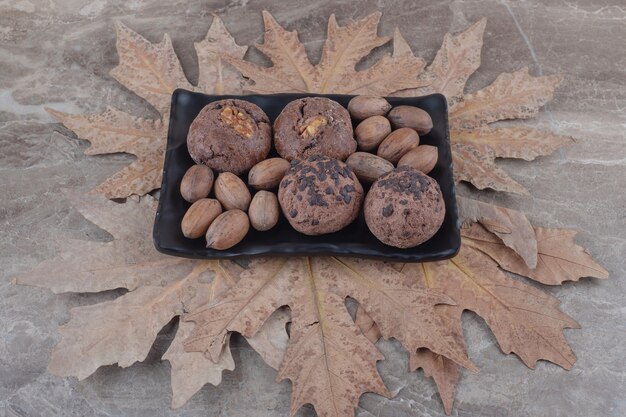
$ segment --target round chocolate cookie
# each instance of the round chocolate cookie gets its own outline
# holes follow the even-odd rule
[[[335,232],[350,224],[358,215],[363,199],[363,189],[352,170],[345,163],[320,155],[315,155],[303,160],[292,161],[291,166],[283,178],[279,186],[278,197],[281,208],[285,216],[294,229],[306,235],[317,235]]]
[[[187,138],[188,151],[194,161],[200,164],[204,164],[220,172],[231,172],[235,174],[240,174],[248,170],[267,156],[271,145],[271,129],[267,115],[256,105],[248,101],[232,99],[226,99],[213,102],[204,107],[191,124]]]
[[[274,123],[274,141],[277,152],[286,160],[303,159],[316,154],[320,154],[343,161],[356,150],[357,144],[354,138],[351,120],[348,111],[338,103],[327,98],[319,97],[309,97],[292,101],[284,108]]]
[[[416,246],[430,239],[437,231],[443,222],[445,213],[445,205],[439,185],[435,180],[415,169],[407,166],[402,166],[380,177],[371,187],[365,199],[364,212],[366,222],[370,230],[379,240],[388,245],[400,248],[408,248]]]

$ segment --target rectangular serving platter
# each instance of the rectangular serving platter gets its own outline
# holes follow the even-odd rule
[[[437,146],[439,155],[437,165],[429,174],[439,183],[443,194],[446,210],[444,222],[436,234],[423,244],[410,249],[399,249],[383,244],[369,231],[362,213],[352,224],[335,233],[317,236],[308,236],[295,231],[283,216],[274,228],[266,232],[259,232],[251,228],[249,232],[241,242],[228,250],[217,250],[206,248],[204,239],[188,239],[183,236],[180,225],[182,219],[190,204],[181,197],[179,190],[181,180],[188,168],[194,164],[187,150],[186,139],[190,125],[202,108],[211,102],[227,98],[247,100],[256,104],[264,110],[272,123],[287,103],[304,97],[319,96],[326,97],[346,106],[353,96],[347,95],[287,94],[263,95],[207,95],[179,89],[173,92],[162,184],[153,233],[154,243],[157,250],[168,255],[202,259],[220,259],[253,256],[355,256],[405,262],[421,262],[447,259],[456,255],[461,245],[460,229],[452,168],[452,158],[448,133],[447,104],[444,95],[436,94],[420,97],[386,97],[392,106],[409,105],[421,108],[428,112],[433,120],[433,128],[429,134],[420,137],[420,143]],[[273,146],[268,157],[278,156]],[[365,192],[369,187],[363,183]]]

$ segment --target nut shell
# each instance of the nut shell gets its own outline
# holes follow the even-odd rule
[[[215,182],[215,194],[217,198],[226,210],[239,209],[243,211],[247,210],[251,201],[251,195],[245,183],[237,176],[229,172],[224,172],[220,174]]]
[[[203,198],[193,203],[187,211],[184,216],[181,223],[181,228],[184,236],[191,239],[195,239],[204,236],[210,225],[222,212],[222,208],[220,203],[214,199]]]
[[[246,213],[238,209],[233,209],[220,214],[210,225],[206,234],[207,248],[220,250],[224,250],[232,247],[241,241],[246,235],[249,230],[249,220]]]
[[[366,151],[373,151],[391,132],[391,126],[389,120],[382,116],[372,116],[362,121],[355,129],[355,135],[359,149]]]
[[[425,135],[429,133],[433,126],[432,120],[429,114],[425,111],[417,107],[411,106],[397,106],[392,109],[387,116],[393,127],[395,129],[406,127],[416,130],[419,135]]]
[[[361,182],[370,183],[374,182],[381,176],[388,172],[392,171],[394,169],[394,165],[390,162],[380,157],[367,152],[355,152],[346,160],[346,164],[350,167]]]
[[[405,154],[419,145],[419,136],[415,130],[408,128],[401,128],[394,131],[386,137],[379,147],[377,153],[378,156],[387,160],[393,164],[396,164]]]
[[[248,184],[256,189],[265,190],[276,189],[290,166],[290,162],[285,159],[281,158],[270,158],[256,164],[250,171],[248,175]]]
[[[398,167],[403,166],[408,166],[418,170],[427,175],[436,165],[438,158],[438,149],[436,146],[426,145],[421,145],[406,153],[398,162]]]
[[[277,196],[271,192],[262,190],[255,194],[251,202],[248,213],[251,225],[255,229],[259,231],[266,231],[274,227],[278,223],[280,210]]]
[[[186,172],[181,181],[180,188],[180,193],[185,200],[192,203],[208,196],[212,188],[214,180],[214,175],[211,169],[205,165],[198,164],[189,168]]]
[[[392,107],[387,100],[381,97],[364,95],[353,97],[348,104],[348,110],[352,118],[358,121],[366,119],[373,116],[384,116]]]

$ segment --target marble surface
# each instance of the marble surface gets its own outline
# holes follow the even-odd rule
[[[205,386],[184,408],[170,411],[169,364],[158,360],[170,341],[171,329],[164,329],[147,361],[128,368],[104,367],[83,382],[46,373],[47,358],[58,339],[56,327],[68,320],[69,307],[112,298],[115,294],[55,296],[45,290],[12,286],[12,277],[55,255],[60,241],[71,238],[106,241],[110,236],[81,217],[62,196],[61,189],[89,190],[133,159],[126,155],[84,157],[85,144],[55,123],[43,110],[44,105],[70,112],[98,112],[109,103],[139,115],[151,115],[141,100],[117,84],[107,73],[116,63],[114,21],[120,20],[153,41],[158,41],[168,32],[192,82],[198,78],[193,43],[203,38],[214,12],[219,13],[240,44],[253,44],[262,40],[261,9],[269,10],[290,29],[297,28],[311,55],[318,58],[328,15],[335,11],[340,23],[380,9],[383,13],[381,33],[390,34],[398,25],[414,49],[430,62],[446,32],[460,30],[483,16],[488,17],[482,67],[467,85],[471,91],[489,83],[500,73],[529,65],[533,74],[566,73],[566,78],[549,107],[528,124],[577,137],[576,143],[555,154],[532,163],[513,161],[500,162],[516,179],[533,192],[531,198],[484,192],[481,198],[524,210],[536,225],[579,229],[578,240],[612,273],[609,281],[585,280],[546,290],[562,300],[562,309],[581,323],[583,330],[567,330],[566,335],[579,359],[570,373],[544,361],[531,371],[513,355],[503,356],[483,320],[468,312],[463,317],[470,356],[481,369],[479,373],[463,373],[453,415],[466,416],[620,417],[626,415],[626,271],[623,258],[626,253],[626,42],[626,8],[621,0],[542,0],[348,1],[294,0],[290,2],[267,1],[47,0],[0,0],[0,351],[0,416],[287,416],[291,385],[274,383],[275,374],[243,341],[235,340],[236,371],[225,373],[222,386]],[[380,373],[397,397],[391,400],[368,394],[362,397],[357,416],[443,416],[433,382],[420,372],[407,374],[406,355],[395,342],[380,345],[387,359],[379,364]],[[313,416],[311,408],[303,408],[298,416]]]

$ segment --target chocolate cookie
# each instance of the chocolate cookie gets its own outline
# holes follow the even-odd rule
[[[271,129],[267,115],[256,105],[248,101],[232,99],[226,99],[213,102],[204,107],[191,124],[187,138],[188,150],[193,160],[197,163],[206,165],[220,172],[229,172],[240,174],[248,170],[267,156],[271,145]]]
[[[352,123],[348,111],[338,103],[327,98],[319,97],[309,97],[292,101],[284,108],[274,123],[274,141],[277,152],[284,158],[289,160],[306,158],[315,154],[320,154],[343,161],[356,150],[357,144],[353,137]]]
[[[363,189],[352,170],[345,163],[320,155],[315,155],[303,160],[292,161],[291,166],[279,185],[278,197],[281,208],[285,216],[294,229],[308,235],[317,235],[335,232],[350,224],[357,216],[363,200]]]
[[[437,182],[430,177],[411,167],[403,166],[381,176],[371,187],[365,199],[364,213],[366,222],[370,230],[379,240],[388,245],[400,248],[408,248],[416,246],[430,239],[437,231],[443,222],[445,213],[445,206],[440,188]]]

